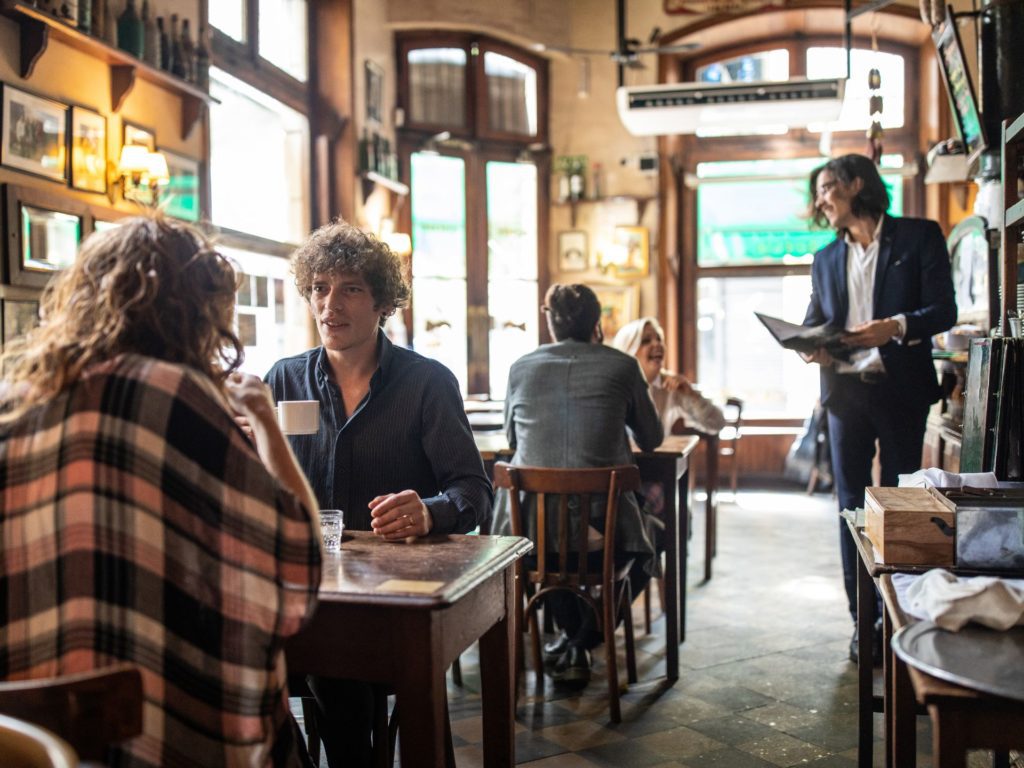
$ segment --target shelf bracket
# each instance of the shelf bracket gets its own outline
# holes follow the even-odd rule
[[[30,78],[34,70],[35,65],[46,49],[48,44],[49,28],[43,23],[37,20],[23,17],[19,22],[20,26],[20,76],[26,80]]]
[[[128,65],[110,65],[111,110],[115,113],[120,112],[124,102],[134,86],[136,77],[136,67]]]
[[[186,95],[182,97],[182,110],[181,137],[183,141],[187,141],[195,126],[204,114],[205,104],[202,100],[191,96]]]

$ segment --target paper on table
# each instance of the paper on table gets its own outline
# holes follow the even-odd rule
[[[440,581],[389,579],[376,587],[376,591],[396,592],[420,594],[428,594],[436,591],[444,586],[444,582]]]
[[[820,348],[826,349],[833,358],[847,362],[854,348],[843,345],[841,339],[847,333],[844,329],[826,324],[815,326],[799,325],[774,317],[755,312],[756,316],[781,346],[788,349],[809,354]]]

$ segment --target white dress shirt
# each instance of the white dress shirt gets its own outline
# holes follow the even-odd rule
[[[880,235],[885,217],[883,214],[879,220],[873,235],[873,239],[866,247],[857,242],[847,234],[845,238],[847,245],[847,270],[848,311],[845,326],[847,331],[874,319],[873,298],[877,259],[880,247]],[[836,362],[837,373],[884,372],[885,368],[878,347],[860,349],[852,353],[849,362]],[[899,338],[905,334],[905,318],[902,314],[892,317],[900,325]]]

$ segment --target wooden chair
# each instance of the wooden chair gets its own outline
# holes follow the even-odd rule
[[[743,400],[737,397],[728,397],[723,410],[726,420],[726,424],[719,434],[720,442],[720,456],[730,459],[730,488],[734,496],[737,489],[738,463],[738,444],[742,434],[742,422]]]
[[[79,761],[77,756],[67,743],[50,732],[22,720],[0,714],[0,764],[6,768],[77,768]]]
[[[47,729],[67,742],[83,761],[103,761],[109,747],[134,737],[142,732],[142,716],[143,698],[141,674],[137,667],[129,664],[119,664],[89,672],[41,679],[0,682],[0,712]]]
[[[611,722],[621,722],[618,673],[615,639],[616,616],[624,618],[628,682],[637,680],[631,611],[632,596],[627,576],[630,564],[616,565],[615,535],[619,498],[622,493],[637,490],[640,484],[639,469],[633,465],[586,469],[555,469],[520,466],[497,462],[494,469],[495,486],[510,489],[512,533],[518,536],[524,536],[520,492],[535,495],[536,545],[536,565],[527,572],[523,560],[518,562],[517,605],[521,606],[520,629],[524,618],[529,624],[532,643],[532,655],[538,691],[543,691],[544,672],[541,659],[537,610],[546,596],[558,591],[570,592],[593,610],[604,639]],[[606,495],[601,567],[594,571],[588,560],[588,536],[591,500],[594,495]],[[547,496],[558,498],[556,526],[559,533],[552,549],[557,554],[548,554]],[[527,580],[536,588],[524,605],[523,592]],[[569,508],[570,495],[578,498],[578,506],[574,511]],[[578,532],[575,542],[569,540],[574,527]],[[520,643],[516,654],[521,656]]]

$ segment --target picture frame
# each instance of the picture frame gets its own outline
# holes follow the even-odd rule
[[[560,272],[574,272],[585,271],[589,266],[589,256],[586,232],[581,230],[566,230],[558,233],[558,268]]]
[[[107,119],[101,114],[85,107],[71,106],[71,186],[76,189],[105,194],[107,190]]]
[[[92,217],[89,205],[62,192],[33,187],[8,184],[4,186],[3,225],[8,235],[5,245],[6,273],[9,285],[44,288],[54,274],[75,261],[81,240],[92,230]]]
[[[122,145],[140,145],[144,146],[151,152],[156,150],[156,141],[155,132],[150,129],[124,120],[122,128]]]
[[[605,341],[609,342],[620,328],[639,317],[639,303],[640,295],[639,284],[610,284],[602,285],[594,284],[590,286],[594,291],[599,301],[601,308],[601,326]]]
[[[2,343],[4,347],[13,340],[24,335],[39,325],[39,302],[35,300],[4,299],[2,311]]]
[[[67,129],[69,106],[51,99],[41,97],[3,83],[2,90],[2,110],[0,116],[0,164],[11,168],[55,181],[67,183]]]
[[[201,217],[201,186],[200,181],[201,165],[199,160],[162,148],[158,150],[166,157],[169,174],[169,183],[160,189],[160,208],[168,215],[188,222],[198,222]]]
[[[613,243],[617,255],[611,261],[611,266],[618,277],[643,277],[649,274],[649,247],[650,237],[647,227],[618,225],[613,229]]]
[[[380,126],[382,122],[383,110],[383,100],[384,72],[382,67],[367,58],[364,63],[365,85],[365,95],[366,105],[365,118],[368,123]]]

